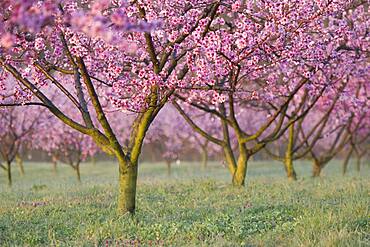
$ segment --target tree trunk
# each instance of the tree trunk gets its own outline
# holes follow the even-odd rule
[[[11,163],[8,161],[6,162],[7,166],[7,172],[8,184],[10,188],[12,185],[12,180],[11,167]]]
[[[322,168],[322,165],[320,161],[318,160],[314,160],[313,167],[313,172],[312,177],[320,177]]]
[[[161,108],[149,107],[147,111],[142,114],[139,114],[132,125],[132,128],[128,145],[129,149],[128,154],[125,155],[121,148],[121,146],[115,145],[113,147],[116,153],[115,155],[119,162],[119,183],[118,208],[118,213],[122,215],[127,214],[127,213],[132,215],[135,213],[136,199],[136,192],[138,172],[138,162],[142,149],[146,133],[150,125]],[[152,88],[152,93],[148,102],[154,107],[158,102],[158,96],[155,88]]]
[[[80,167],[80,164],[76,164],[75,167],[75,169],[77,177],[78,182],[81,183]]]
[[[229,170],[232,175],[234,175],[236,171],[236,163],[234,155],[230,147],[225,147],[227,146],[223,147],[224,158]]]
[[[133,215],[135,211],[136,191],[137,184],[138,168],[137,163],[135,164],[130,164],[128,167],[123,164],[120,165],[119,174],[119,186],[118,207],[118,211],[120,214],[124,214],[128,213]]]
[[[15,158],[16,158],[16,162],[19,168],[21,176],[24,176],[25,174],[23,163],[23,160],[19,154],[17,154]]]
[[[239,144],[239,157],[237,162],[237,166],[233,176],[232,182],[234,186],[243,186],[245,185],[245,181],[247,169],[247,164],[249,157],[246,149],[245,144]]]
[[[244,163],[246,164],[242,164],[238,165],[238,166],[234,175],[232,182],[234,186],[243,186],[245,185],[245,181],[247,166],[247,162]]]
[[[284,161],[286,173],[289,180],[293,181],[297,180],[296,172],[295,172],[293,164],[293,158],[294,138],[294,124],[292,124],[289,128],[289,135],[286,153],[285,154],[285,159]]]
[[[208,152],[207,147],[203,147],[202,150],[202,166],[204,169],[207,168],[208,162]]]
[[[352,146],[346,157],[343,164],[343,168],[342,172],[343,176],[347,173],[348,168],[348,164],[353,152],[353,148]]]
[[[360,155],[358,158],[357,156],[356,169],[358,173],[359,173],[361,169],[361,161],[362,157]]]
[[[167,175],[170,176],[171,176],[172,169],[170,168],[172,168],[171,165],[171,161],[167,160],[166,159],[167,169]]]
[[[284,162],[285,168],[287,174],[288,180],[292,181],[296,181],[297,180],[297,176],[293,165],[293,161],[291,157],[289,158],[286,157]]]

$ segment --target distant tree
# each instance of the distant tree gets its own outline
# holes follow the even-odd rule
[[[21,149],[26,147],[27,143],[28,145],[34,137],[39,134],[39,130],[43,125],[45,120],[44,115],[45,110],[38,107],[32,107],[26,112],[19,108],[0,108],[0,154],[3,161],[0,166],[7,174],[8,184],[10,187],[12,184],[12,169],[11,171],[13,161],[17,158]]]

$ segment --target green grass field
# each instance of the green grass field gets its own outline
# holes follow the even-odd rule
[[[140,168],[137,204],[137,212],[134,218],[128,217],[120,217],[116,214],[117,176],[117,167],[112,163],[82,164],[82,185],[77,184],[72,168],[65,166],[59,166],[57,175],[53,175],[51,165],[30,163],[25,164],[26,176],[21,178],[14,164],[14,184],[12,189],[8,189],[5,173],[0,170],[0,246],[249,246],[370,246],[370,168],[367,164],[362,167],[361,175],[351,169],[346,177],[341,176],[341,162],[332,162],[323,172],[322,178],[314,179],[310,178],[311,164],[303,162],[295,165],[300,179],[296,182],[288,182],[279,163],[265,161],[250,163],[247,184],[242,190],[229,186],[230,174],[218,163],[213,163],[205,170],[195,163],[183,163],[173,166],[172,176],[168,178],[165,164],[142,164]]]

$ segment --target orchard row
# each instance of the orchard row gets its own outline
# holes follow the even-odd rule
[[[118,208],[120,213],[135,212],[135,205],[138,162],[144,143],[160,142],[164,148],[163,153],[168,160],[180,154],[184,143],[193,143],[210,152],[221,152],[230,172],[233,186],[244,186],[248,160],[259,152],[268,152],[271,157],[283,161],[289,178],[296,179],[293,163],[296,159],[311,158],[314,162],[314,176],[318,176],[325,165],[339,153],[345,152],[347,163],[352,154],[362,157],[366,154],[370,130],[369,95],[370,91],[369,50],[369,5],[367,0],[263,0],[249,1],[215,0],[138,0],[134,1],[108,0],[48,0],[42,1],[6,0],[0,2],[0,114],[1,153],[6,164],[1,166],[10,173],[10,164],[20,149],[33,147],[63,156],[77,171],[81,160],[99,151],[116,157],[119,168],[119,189]]]

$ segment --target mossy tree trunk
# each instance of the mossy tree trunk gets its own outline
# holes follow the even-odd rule
[[[285,169],[287,174],[288,180],[292,181],[296,181],[297,180],[297,176],[293,165],[293,161],[291,157],[289,158],[285,157],[284,166],[285,164]]]
[[[138,162],[146,134],[150,125],[160,110],[163,105],[160,107],[150,107],[143,113],[137,116],[132,126],[132,129],[128,146],[128,151],[126,155],[121,148],[119,151],[116,147],[112,147],[115,150],[116,156],[119,162],[119,185],[118,208],[118,212],[121,214],[134,214],[136,205],[136,192],[138,173]],[[156,106],[158,100],[157,89],[152,87],[152,94],[148,100],[149,105]]]
[[[232,183],[235,186],[243,186],[245,185],[245,181],[247,170],[247,166],[249,157],[248,152],[246,148],[245,144],[239,144],[239,156],[237,162],[236,168],[233,176]]]
[[[134,214],[136,206],[136,190],[137,184],[138,168],[137,164],[131,164],[128,166],[120,164],[119,173],[119,188],[118,205],[118,209],[119,213],[124,214],[128,213],[130,214]]]
[[[285,155],[284,164],[288,179],[293,181],[297,180],[297,176],[293,165],[293,157],[294,139],[294,124],[292,124],[289,128],[289,134],[287,147]]]

